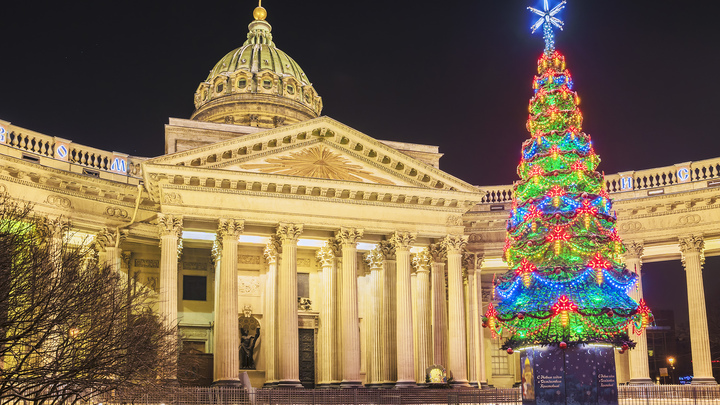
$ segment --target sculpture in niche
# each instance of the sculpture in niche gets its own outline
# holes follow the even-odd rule
[[[245,328],[241,329],[240,357],[240,361],[241,369],[255,369],[255,364],[253,356],[254,352],[255,344],[260,334],[260,328],[258,327],[254,336],[251,336],[249,331]]]

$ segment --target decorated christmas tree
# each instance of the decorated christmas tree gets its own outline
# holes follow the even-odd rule
[[[529,9],[542,17],[533,27],[533,32],[543,26],[546,47],[538,62],[538,74],[531,83],[535,93],[530,100],[527,127],[531,137],[522,144],[521,159],[517,170],[520,178],[514,185],[514,195],[507,231],[504,258],[510,271],[494,281],[494,299],[499,301],[496,306],[490,304],[483,321],[495,337],[504,333],[509,337],[504,346],[510,350],[533,345],[557,345],[561,348],[582,343],[605,342],[626,349],[635,345],[628,336],[634,332],[639,334],[653,319],[643,300],[636,302],[627,294],[635,287],[637,275],[625,268],[622,258],[625,249],[616,231],[616,215],[604,186],[603,175],[596,171],[600,160],[595,152],[589,135],[582,132],[582,116],[578,106],[580,102],[564,57],[554,47],[553,26],[561,28],[563,23],[555,16],[565,5],[564,1],[550,11],[545,0],[545,10]]]

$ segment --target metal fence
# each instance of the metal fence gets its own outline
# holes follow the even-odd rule
[[[716,405],[720,405],[720,386],[686,385],[646,385],[644,386],[621,386],[619,390],[619,403],[623,405],[708,405],[712,404]]]
[[[371,405],[470,404],[521,405],[520,389],[397,389],[314,389],[262,389],[249,392],[240,388],[217,387],[172,387],[148,393],[117,392],[93,398],[92,404],[114,405],[127,404],[150,405],[319,405]],[[619,405],[720,405],[720,386],[661,385],[619,386]]]

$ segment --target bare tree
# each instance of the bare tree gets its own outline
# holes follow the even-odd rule
[[[53,235],[44,218],[34,214],[30,206],[16,203],[6,196],[0,196],[0,402],[5,403],[23,400],[35,403],[73,403],[116,389],[131,388],[135,390],[152,387],[163,382],[163,371],[176,368],[176,331],[168,329],[149,309],[150,290],[141,287],[131,288],[118,271],[99,264],[88,246],[69,246],[67,239]]]

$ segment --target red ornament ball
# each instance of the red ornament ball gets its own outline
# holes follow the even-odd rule
[[[487,323],[485,322],[483,322],[482,325],[483,328],[487,328]]]
[[[564,350],[565,349],[567,348],[567,343],[563,341],[559,343],[559,348]]]
[[[608,309],[607,314],[608,317],[612,317],[614,315],[614,311],[612,309]]]
[[[630,347],[626,344],[623,344],[622,349],[623,351],[627,351],[629,348]]]
[[[621,354],[624,354],[626,350],[622,349],[618,352]]]
[[[519,313],[517,316],[517,317],[519,320],[523,320],[525,317],[526,316],[522,313]]]
[[[507,351],[508,354],[513,354],[514,352],[512,348],[508,348]]]

